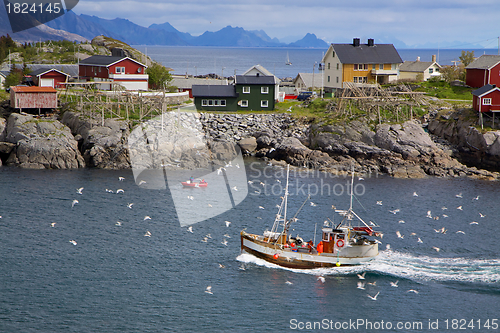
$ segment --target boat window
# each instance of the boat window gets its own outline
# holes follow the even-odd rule
[[[325,241],[329,241],[329,233],[323,233],[323,237],[322,240]]]

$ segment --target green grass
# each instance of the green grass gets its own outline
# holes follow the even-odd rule
[[[471,100],[472,102],[472,95],[471,93],[475,88],[452,86],[448,83],[444,81],[427,81],[425,82],[419,83],[420,87],[414,90],[420,92],[425,92],[429,96],[435,97],[441,99]]]

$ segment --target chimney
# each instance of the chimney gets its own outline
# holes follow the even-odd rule
[[[417,57],[416,61],[419,62],[420,60],[420,56],[417,56]]]
[[[366,45],[370,46],[374,46],[374,39],[370,38],[369,40],[368,38],[368,44]]]
[[[432,62],[436,62],[436,55],[432,55]]]
[[[353,45],[354,47],[358,47],[360,44],[360,38],[353,38]]]

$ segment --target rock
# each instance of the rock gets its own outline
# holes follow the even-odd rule
[[[7,164],[13,164],[25,168],[67,169],[84,167],[85,163],[80,153],[76,142],[68,127],[55,120],[40,120],[28,115],[22,115],[13,113],[8,117],[6,139],[14,146],[7,160]],[[4,148],[8,149],[9,145],[4,145]]]
[[[0,154],[3,154],[7,155],[11,153],[12,151],[16,146],[16,144],[7,142],[0,142]]]
[[[4,118],[0,118],[0,142],[4,141],[6,136],[6,119]]]
[[[240,140],[238,143],[242,151],[251,153],[255,152],[256,149],[258,145],[255,137],[248,137]]]

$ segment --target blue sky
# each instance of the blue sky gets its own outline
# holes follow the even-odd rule
[[[421,45],[428,43],[452,44],[458,41],[457,47],[467,47],[466,42],[489,48],[497,48],[500,31],[497,24],[500,13],[500,1],[496,0],[310,0],[191,0],[171,1],[149,0],[140,1],[132,0],[81,0],[73,11],[78,14],[96,15],[102,18],[112,19],[118,17],[128,19],[133,22],[146,27],[152,24],[168,22],[180,31],[198,35],[206,31],[216,31],[228,25],[241,27],[247,30],[263,30],[272,38],[276,37],[282,41],[292,41],[302,37],[307,33],[313,33],[327,42],[350,42],[354,36],[363,39],[372,38],[388,43],[404,42],[408,46]]]

